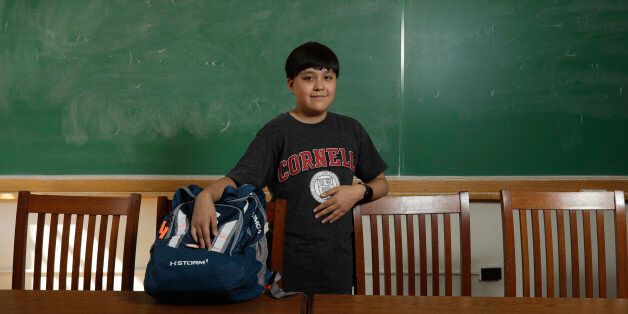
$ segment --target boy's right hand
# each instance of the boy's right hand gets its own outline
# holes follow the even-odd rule
[[[211,246],[210,227],[211,229],[211,233],[214,237],[218,235],[217,226],[217,221],[216,212],[213,200],[209,192],[203,191],[198,195],[196,200],[192,219],[190,232],[193,239],[198,243],[200,248],[205,248],[209,249]]]

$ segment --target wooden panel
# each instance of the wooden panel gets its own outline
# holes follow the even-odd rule
[[[460,193],[461,211],[459,216],[460,234],[460,244],[461,254],[460,258],[461,268],[461,296],[472,296],[471,269],[471,239],[470,230],[469,203],[469,194],[465,192]]]
[[[536,176],[532,177],[506,176],[476,177],[472,176],[458,177],[411,177],[407,176],[399,177],[390,176],[388,179],[390,188],[389,195],[419,195],[449,193],[456,193],[460,191],[469,191],[470,201],[499,201],[499,190],[504,189],[534,191],[578,191],[584,189],[609,190],[619,190],[628,191],[628,178],[622,177],[563,177]],[[112,193],[127,194],[131,192],[139,192],[145,196],[172,195],[179,187],[194,184],[201,186],[207,186],[221,176],[183,177],[125,176],[121,177],[109,176],[92,178],[59,176],[45,176],[34,178],[30,176],[20,177],[12,176],[5,178],[0,178],[0,192],[6,192],[10,193],[23,190],[43,192],[55,192]]]
[[[384,210],[388,213],[393,214],[405,214],[440,213],[456,213],[460,211],[459,207],[460,205],[458,195],[441,196],[438,197],[430,196],[414,196],[392,197],[382,198],[362,205],[362,210],[364,215],[367,215]]]
[[[88,214],[95,211],[102,213],[118,215],[126,214],[128,206],[128,198],[114,197],[60,196],[55,196],[53,199],[46,195],[31,194],[29,200],[29,212],[37,213],[42,212],[46,213],[67,214]]]
[[[603,209],[614,209],[615,205],[613,199],[613,192],[563,192],[559,193],[551,192],[531,192],[511,191],[511,200],[513,208],[524,209],[532,208],[539,209],[575,209],[582,210],[586,209],[590,210]]]

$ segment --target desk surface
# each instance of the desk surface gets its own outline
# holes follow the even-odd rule
[[[43,291],[21,290],[0,290],[0,313],[53,313],[57,312],[68,313],[143,313],[234,313],[304,313],[306,306],[305,296],[301,294],[287,297],[277,300],[264,295],[246,302],[226,305],[172,305],[157,302],[143,292],[137,291],[132,292],[124,291]]]
[[[339,295],[313,295],[312,308],[314,314],[339,313],[343,314],[358,313],[364,314],[369,313],[440,313],[509,313],[518,312],[541,313],[628,313],[628,299],[566,299],[494,297],[426,297],[404,296],[361,296]]]

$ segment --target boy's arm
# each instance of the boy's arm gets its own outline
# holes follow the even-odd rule
[[[313,211],[315,214],[315,218],[318,218],[327,215],[322,221],[322,223],[330,222],[331,223],[339,219],[352,209],[356,203],[362,200],[366,189],[363,184],[355,184],[351,185],[342,185],[329,190],[321,195],[321,197],[325,197],[330,196],[330,198],[316,207]],[[374,200],[382,197],[388,194],[389,186],[386,178],[383,172],[367,183],[373,190],[373,196],[371,200]]]
[[[234,181],[228,177],[224,177],[211,184],[206,188],[197,196],[192,219],[190,232],[193,239],[198,243],[200,248],[210,248],[211,244],[210,235],[210,227],[211,229],[211,233],[214,237],[218,235],[217,226],[217,220],[214,202],[221,198],[224,190],[227,186],[237,187]]]

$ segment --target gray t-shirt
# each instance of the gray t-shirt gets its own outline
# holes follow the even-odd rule
[[[323,201],[319,196],[322,192],[339,185],[351,185],[354,175],[361,180],[368,182],[384,171],[387,167],[363,127],[355,119],[329,112],[324,120],[315,124],[302,123],[287,113],[283,113],[266,124],[258,133],[239,162],[227,175],[239,184],[254,184],[260,187],[267,186],[273,198],[287,198],[287,210],[285,239],[283,285],[285,291],[299,291],[309,293],[338,293],[350,291],[354,278],[353,227],[352,215],[348,213],[333,223],[321,223],[323,216],[315,220],[313,209]]]

